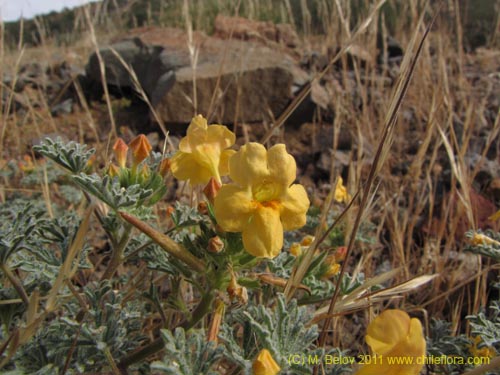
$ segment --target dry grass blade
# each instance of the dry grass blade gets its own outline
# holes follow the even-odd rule
[[[396,269],[377,276],[369,280],[348,295],[341,299],[335,304],[335,310],[329,314],[327,306],[319,309],[315,312],[315,317],[313,322],[317,322],[324,319],[330,318],[337,315],[364,309],[375,303],[387,300],[415,290],[437,277],[439,275],[426,275],[414,278],[394,286],[373,292],[370,292],[371,288],[383,282],[393,278],[400,270]]]
[[[57,299],[60,290],[64,283],[64,281],[71,278],[74,272],[74,267],[73,262],[77,257],[83,246],[85,238],[89,228],[90,218],[93,210],[93,206],[89,206],[85,212],[83,220],[69,249],[68,253],[64,262],[61,266],[58,276],[51,289],[48,295],[45,309],[48,313],[54,310],[57,304]]]
[[[352,35],[347,42],[331,60],[327,66],[318,74],[314,77],[312,81],[305,85],[271,127],[261,139],[260,143],[264,144],[268,141],[278,128],[284,124],[284,123],[304,100],[311,91],[313,82],[319,82],[334,64],[347,52],[351,49],[354,42],[358,36],[364,33],[375,17],[380,8],[381,8],[387,0],[380,0],[373,9],[370,14]]]
[[[420,56],[424,43],[438,13],[437,12],[430,24],[426,29],[422,38],[414,55],[413,51],[425,13],[425,10],[418,21],[416,30],[408,46],[408,51],[405,55],[402,63],[400,76],[393,95],[383,131],[367,181],[364,187],[359,208],[348,245],[346,256],[346,261],[343,262],[334,293],[327,314],[330,315],[335,311],[335,305],[340,292],[340,283],[343,277],[348,259],[352,251],[357,232],[359,228],[364,212],[366,208],[375,178],[388,154],[397,115],[404,97],[408,88],[419,56]],[[331,318],[329,317],[325,320],[319,340],[319,345],[324,347],[326,339],[328,328],[331,322]],[[427,9],[427,3],[424,9]]]

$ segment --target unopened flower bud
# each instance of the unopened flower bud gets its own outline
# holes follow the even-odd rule
[[[208,183],[203,190],[203,191],[209,202],[213,204],[213,203],[218,192],[221,188],[222,185],[215,179],[212,177],[209,181]]]
[[[203,201],[199,203],[197,207],[199,213],[203,215],[207,215],[209,211],[207,202]]]
[[[499,246],[500,242],[499,242],[488,236],[481,233],[474,233],[473,237],[469,240],[472,245],[495,245]]]
[[[300,245],[305,246],[309,246],[314,241],[315,237],[310,235],[307,235],[301,240]]]
[[[322,276],[322,278],[327,279],[332,277],[338,274],[339,273],[341,268],[339,263],[336,262],[335,255],[330,255],[325,259],[324,264],[328,267],[326,271]]]
[[[171,164],[171,160],[168,158],[161,160],[161,162],[159,168],[159,172],[162,177],[165,177],[170,170]]]
[[[140,134],[140,135],[133,139],[130,143],[130,147],[132,151],[133,155],[134,164],[136,165],[138,164],[148,157],[152,149],[152,147],[149,142],[147,138],[144,134]]]
[[[219,253],[224,250],[224,243],[219,236],[213,236],[215,237],[210,238],[208,244],[208,251],[212,253]]]
[[[339,246],[334,253],[335,261],[338,262],[345,260],[347,253],[347,247],[345,246]]]
[[[289,252],[294,256],[297,257],[301,255],[302,253],[302,247],[299,243],[295,242],[290,246]]]
[[[129,147],[126,144],[121,138],[118,138],[113,147],[113,151],[117,162],[118,164],[121,168],[125,168],[126,164],[127,155]]]
[[[117,165],[113,164],[111,164],[108,169],[108,175],[113,178],[114,177],[119,175],[120,169]]]

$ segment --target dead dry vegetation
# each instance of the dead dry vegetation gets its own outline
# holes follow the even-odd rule
[[[300,46],[294,50],[296,60],[306,60],[312,83],[302,87],[281,115],[263,123],[241,123],[225,124],[235,130],[238,145],[250,140],[263,142],[267,146],[284,143],[297,160],[299,172],[297,178],[307,189],[313,208],[330,218],[317,227],[316,238],[333,236],[325,230],[335,218],[341,221],[332,228],[344,242],[329,247],[346,246],[349,254],[340,272],[363,273],[366,281],[385,273],[379,283],[394,288],[372,305],[366,296],[362,303],[343,310],[339,297],[313,305],[318,313],[336,312],[333,317],[315,316],[321,332],[319,343],[330,346],[364,352],[363,339],[368,321],[381,310],[397,307],[420,319],[428,333],[432,318],[451,322],[451,335],[471,334],[466,316],[476,315],[498,297],[498,290],[490,286],[498,280],[498,259],[463,251],[469,242],[465,232],[499,228],[492,216],[498,209],[500,193],[500,54],[497,34],[493,35],[489,44],[473,51],[462,49],[463,32],[460,18],[450,5],[424,7],[424,1],[398,1],[399,13],[390,32],[386,27],[375,2],[353,22],[347,1],[314,2],[325,6],[320,16],[325,33],[316,34],[306,5],[302,7],[302,25],[291,22],[300,37]],[[112,146],[118,136],[128,141],[145,129],[158,152],[173,152],[185,129],[162,122],[146,104],[139,111],[129,100],[116,98],[106,92],[102,100],[89,102],[77,84],[72,89],[78,99],[70,114],[52,115],[46,89],[29,87],[18,94],[4,82],[0,88],[3,109],[0,115],[0,167],[4,173],[13,164],[18,166],[12,174],[1,174],[0,201],[3,205],[18,196],[44,201],[47,207],[62,200],[57,184],[48,180],[43,158],[33,153],[32,147],[47,135],[55,135],[89,145],[97,150],[93,167],[97,171],[108,167],[112,158]],[[92,10],[82,10],[87,29],[74,45],[61,46],[49,39],[38,46],[3,47],[0,51],[0,73],[16,77],[23,66],[35,62],[48,66],[65,61],[82,69],[91,53],[127,31],[95,25]],[[93,236],[90,257],[93,268],[74,279],[77,286],[100,279],[108,260],[108,245],[99,226],[91,223]],[[316,108],[313,116],[300,124],[290,124],[288,120],[314,83],[328,88],[328,109]],[[165,214],[177,199],[197,205],[190,189],[168,177],[168,196],[155,207],[157,225],[172,225]],[[399,61],[383,60],[384,46],[376,41],[387,36],[396,38],[406,53]],[[329,202],[340,176],[354,200],[348,205]],[[142,264],[125,263],[118,270],[118,275],[146,272]],[[32,173],[40,173],[40,184],[27,187],[22,182]],[[155,318],[142,327],[147,337],[153,341]],[[243,0],[246,9],[266,8],[263,1]],[[174,328],[180,317],[169,311],[165,318]],[[185,8],[182,14],[188,31],[194,24]],[[220,365],[219,373],[236,373],[236,367]],[[225,9],[226,15],[237,15],[239,10],[237,5]],[[286,297],[294,295],[293,283],[284,288]],[[359,48],[371,58],[365,59],[351,51]],[[289,1],[282,1],[281,8],[286,19]],[[85,205],[82,201],[71,208],[83,213]],[[312,56],[325,57],[324,64],[313,61]],[[116,278],[113,287],[128,289]],[[23,108],[13,108],[17,100],[24,102]],[[192,303],[200,296],[191,295],[185,298]],[[9,346],[7,333],[0,345]],[[450,2],[457,8],[461,2]]]

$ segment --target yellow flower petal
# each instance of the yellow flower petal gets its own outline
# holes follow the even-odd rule
[[[422,330],[422,326],[419,320],[408,316],[406,312],[399,310],[387,310],[378,316],[369,326],[366,341],[371,348],[374,355],[382,355],[382,359],[370,364],[363,366],[355,375],[387,374],[388,375],[418,375],[424,364],[418,364],[417,358],[425,356],[426,344]],[[396,357],[399,357],[401,362],[398,363]],[[393,359],[393,363],[389,363],[389,359]]]
[[[256,209],[256,204],[252,202],[250,193],[247,189],[243,189],[235,185],[223,185],[215,198],[214,209],[218,224],[226,231],[231,232],[242,232],[246,227],[253,213]]]
[[[272,258],[276,257],[279,253],[283,245],[283,228],[280,219],[279,213],[275,208],[259,205],[259,206],[253,215],[243,231],[243,243],[246,250],[251,254],[257,257]]]
[[[229,161],[229,170],[232,180],[241,186],[249,186],[261,183],[265,178],[269,176],[269,171],[267,165],[267,151],[264,146],[258,143],[252,143],[254,142],[243,145],[235,155],[233,155]]]
[[[179,150],[183,152],[189,153],[193,152],[194,148],[199,144],[205,142],[206,138],[206,134],[208,126],[207,121],[202,115],[196,115],[192,120],[190,124],[187,129],[186,137],[182,138],[179,144]]]
[[[226,126],[213,124],[207,127],[206,143],[217,144],[220,149],[225,149],[230,147],[234,144],[236,139],[234,133],[229,130]]]
[[[274,375],[278,374],[281,369],[278,364],[274,361],[273,357],[267,349],[260,350],[260,352],[254,362],[252,367],[253,371],[253,375]]]
[[[295,181],[296,177],[296,164],[295,160],[292,155],[288,154],[286,150],[286,146],[283,144],[278,144],[271,147],[268,151],[267,156],[268,164],[268,168],[272,179],[277,182],[284,186],[289,186]]]
[[[343,179],[339,175],[335,190],[335,194],[334,198],[337,202],[346,203],[351,199],[351,196],[348,194],[347,189],[343,184]]]
[[[410,318],[406,312],[399,310],[386,310],[370,323],[367,332],[366,341],[367,343],[375,353],[383,355],[387,354],[407,336],[410,324]]]
[[[224,150],[221,154],[220,158],[219,167],[219,172],[221,176],[224,176],[229,174],[229,162],[230,158],[237,152],[234,150]]]
[[[298,184],[294,184],[288,189],[286,195],[281,198],[281,208],[280,206],[281,221],[285,230],[292,230],[300,228],[306,224],[306,213],[310,204],[307,194],[303,186]]]
[[[190,180],[191,185],[198,184],[205,184],[209,181],[212,176],[211,172],[207,169],[200,165],[192,155],[192,154],[179,151],[172,157],[171,162],[171,169],[172,173],[177,179],[182,180]]]

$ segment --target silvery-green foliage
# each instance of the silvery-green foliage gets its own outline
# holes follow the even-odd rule
[[[469,321],[472,328],[471,333],[472,335],[481,337],[484,345],[494,347],[498,352],[500,349],[500,301],[496,300],[490,304],[488,311],[482,311],[475,315],[468,316],[466,317]]]
[[[186,333],[183,328],[177,328],[174,334],[165,329],[161,330],[162,338],[165,344],[165,355],[162,361],[152,362],[151,369],[165,374],[174,375],[216,375],[220,373],[215,370],[215,366],[225,350],[221,345],[217,346],[215,342],[207,342],[204,331],[192,330]]]
[[[444,355],[465,358],[470,355],[468,347],[471,343],[467,336],[461,335],[453,336],[451,330],[451,323],[442,320],[432,319],[431,322],[429,335],[427,338],[427,354],[434,356],[439,356]],[[461,374],[465,368],[463,365],[453,364],[448,365],[443,365],[435,366],[431,365],[437,373],[456,374]]]
[[[56,368],[58,374],[69,359],[70,363],[67,374],[90,373],[100,373],[109,366],[104,354],[106,348],[116,360],[137,348],[145,338],[141,333],[144,304],[138,301],[125,303],[120,292],[113,290],[109,281],[89,285],[84,288],[84,296],[88,307],[86,313],[74,300],[70,300],[64,304],[64,313],[47,322],[39,332],[25,345],[17,352],[14,361],[16,368],[30,374],[37,373],[45,368]],[[72,356],[68,357],[73,349]]]
[[[307,350],[307,355],[320,359],[324,353],[323,349],[314,347],[314,342],[318,336],[317,325],[310,325],[311,316],[306,307],[298,307],[296,299],[286,304],[284,296],[280,294],[277,298],[275,307],[255,306],[251,305],[247,309],[233,313],[233,318],[243,329],[243,334],[240,341],[237,337],[238,325],[224,324],[221,334],[222,339],[226,345],[226,356],[235,363],[240,365],[245,373],[249,373],[252,361],[261,349],[268,349],[283,371],[279,374],[311,374],[312,368],[310,364],[295,363],[289,360],[291,356],[304,354]]]
[[[33,150],[54,161],[72,173],[77,174],[84,171],[87,167],[90,157],[95,153],[94,149],[87,150],[87,146],[71,141],[65,144],[59,136],[54,140],[47,137],[41,144],[33,147]]]
[[[123,208],[127,208],[138,205],[147,198],[152,195],[153,191],[150,189],[144,189],[138,183],[127,187],[122,186],[117,178],[113,178],[106,176],[102,178],[96,174],[89,175],[82,173],[73,177],[73,180],[85,191],[89,193],[116,210]]]
[[[43,217],[44,211],[34,205],[29,203],[19,204],[2,205],[0,209],[0,262],[4,265],[12,254],[23,249],[32,249],[37,247],[37,232],[39,227],[45,219]]]

